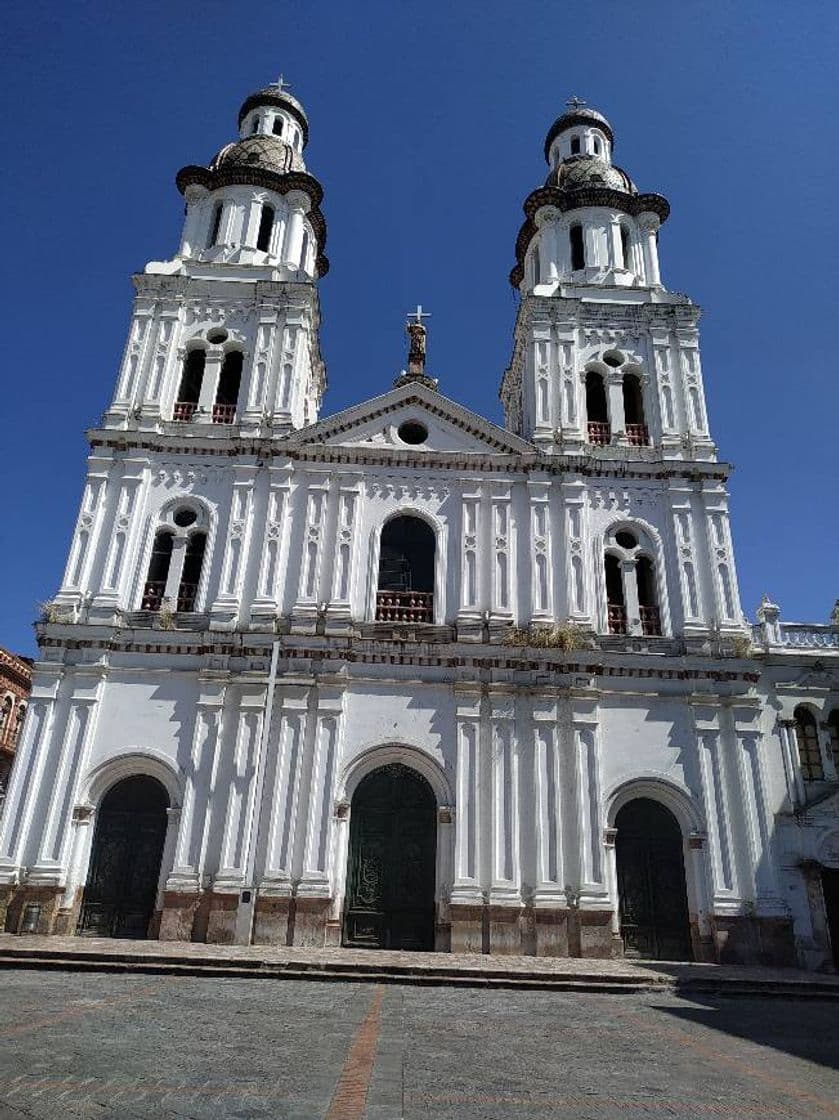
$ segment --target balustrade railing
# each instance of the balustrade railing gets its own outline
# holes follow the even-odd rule
[[[627,632],[627,620],[626,609],[623,605],[615,604],[608,604],[608,625],[609,633],[615,635],[625,635]]]
[[[642,424],[627,423],[625,429],[627,442],[633,446],[647,446],[649,443],[649,436],[647,426]]]
[[[212,423],[219,423],[228,424],[234,422],[236,413],[236,405],[224,404],[217,403],[213,405],[212,416]]]
[[[197,596],[198,587],[198,583],[188,583],[182,582],[179,588],[177,599],[177,612],[193,612]]]
[[[156,611],[160,609],[165,593],[165,581],[147,581],[145,585],[141,603],[141,610],[146,611]]]
[[[642,632],[645,636],[661,636],[661,627],[660,610],[656,607],[650,607],[640,606],[639,610]]]
[[[598,445],[609,445],[611,438],[611,428],[609,424],[603,422],[589,421],[587,425],[588,435],[588,439],[590,443]]]
[[[760,645],[766,644],[797,649],[839,649],[839,626],[830,624],[784,623],[782,622],[771,628],[760,623],[752,626],[753,640]],[[776,629],[777,637],[771,632]]]
[[[187,422],[192,420],[198,406],[196,402],[177,401],[174,406],[173,417],[174,421]]]
[[[378,591],[376,603],[376,621],[412,623],[433,623],[433,593],[416,591]]]

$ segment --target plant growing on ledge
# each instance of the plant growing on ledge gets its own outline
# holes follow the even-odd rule
[[[503,644],[511,646],[530,646],[534,648],[556,648],[566,651],[580,650],[590,646],[590,637],[587,631],[575,621],[567,619],[562,622],[551,625],[532,624],[525,628],[511,627],[503,638]]]

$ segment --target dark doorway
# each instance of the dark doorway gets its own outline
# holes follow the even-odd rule
[[[344,940],[345,946],[433,951],[435,919],[436,801],[430,786],[420,775],[403,765],[393,764],[374,771],[360,783],[352,799],[347,895]]]
[[[828,929],[833,955],[833,963],[839,971],[839,869],[822,868],[822,885]]]
[[[681,829],[673,814],[659,802],[646,798],[637,798],[623,807],[616,817],[616,853],[621,932],[626,956],[665,960],[688,960],[692,957]]]
[[[168,795],[159,781],[147,776],[134,776],[122,780],[112,787],[102,800],[97,816],[89,869],[78,928],[80,935],[134,938],[146,938],[154,907],[167,823]]]

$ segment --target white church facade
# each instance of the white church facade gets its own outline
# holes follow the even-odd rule
[[[658,233],[670,210],[661,195],[642,193],[612,159],[613,129],[602,115],[574,100],[547,133],[548,180],[527,197],[511,280],[520,295],[512,358],[500,384],[505,424],[499,427],[442,395],[428,368],[421,310],[410,320],[408,365],[389,392],[320,420],[326,375],[319,347],[319,279],[328,271],[321,187],[303,163],[309,120],[282,83],[247,97],[239,115],[240,136],[209,163],[178,172],[187,212],[178,253],[139,274],[129,337],[112,402],[90,438],[86,484],[63,581],[40,622],[31,701],[0,827],[0,914],[7,930],[280,945],[337,945],[591,957],[614,955],[835,967],[839,951],[839,622],[786,625],[766,599],[753,626],[743,618],[729,524],[726,463],[719,460],[706,415],[695,303],[662,284]]]

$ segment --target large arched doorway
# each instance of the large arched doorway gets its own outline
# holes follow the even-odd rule
[[[687,960],[692,956],[681,828],[675,817],[667,808],[655,800],[641,797],[628,802],[618,813],[616,819],[616,853],[621,932],[626,955],[652,959]]]
[[[361,781],[352,799],[349,860],[343,944],[356,947],[433,950],[435,921],[436,803],[432,788],[421,775],[402,764],[395,763],[377,769]]]
[[[88,875],[77,932],[83,935],[134,938],[146,938],[154,907],[167,824],[168,795],[160,781],[145,775],[137,775],[118,781],[104,796],[98,809]]]

